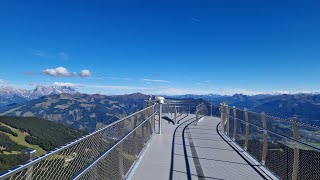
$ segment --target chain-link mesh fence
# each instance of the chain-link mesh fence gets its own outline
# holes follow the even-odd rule
[[[47,180],[57,179],[57,180],[74,178],[77,175],[83,179],[120,179],[126,176],[129,170],[148,140],[151,136],[154,130],[155,105],[152,105],[123,119],[115,122],[105,127],[55,150],[26,163],[6,172],[0,176],[0,179],[36,179]]]
[[[320,128],[315,126],[297,122],[295,119],[291,120],[286,120],[266,115],[263,113],[259,114],[254,112],[247,111],[246,109],[238,109],[234,107],[229,107],[225,104],[221,104],[221,126],[226,135],[246,151],[259,162],[281,179],[320,179],[319,173],[320,171]]]

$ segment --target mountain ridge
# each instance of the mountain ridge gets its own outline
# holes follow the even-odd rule
[[[27,90],[13,87],[9,86],[4,86],[0,87],[0,107],[6,106],[10,104],[20,103],[39,98],[46,95],[59,94],[64,93],[73,94],[78,93],[74,88],[67,86],[54,86],[56,85],[50,86],[43,86],[39,85],[34,88],[35,89],[29,90]]]
[[[299,121],[320,126],[320,94],[314,93],[299,93],[297,94],[287,94],[271,95],[267,94],[253,95],[235,94],[231,96],[226,95],[222,96],[210,96],[202,95],[201,98],[217,106],[222,102],[226,102],[230,106],[234,106],[238,108],[246,108],[251,111],[259,113],[263,111],[270,115],[282,118],[288,119],[293,117],[297,117]],[[197,95],[193,96],[189,95],[187,96],[193,98],[200,97]]]
[[[43,96],[41,98],[35,99],[3,108],[0,111],[0,115],[28,117],[37,117],[67,125],[70,127],[79,129],[91,132],[102,126],[113,122],[143,108],[144,101],[150,98],[150,96],[139,93],[125,95],[109,96],[97,94],[83,94],[79,93],[73,94],[62,93],[60,94],[55,94]]]

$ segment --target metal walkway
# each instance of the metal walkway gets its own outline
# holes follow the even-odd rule
[[[163,122],[163,134],[154,136],[149,146],[141,160],[138,164],[137,168],[131,178],[136,180],[147,179],[160,180],[169,179],[238,179],[252,179],[256,180],[261,179],[265,179],[238,154],[217,132],[217,126],[221,119],[206,116],[201,119],[196,126],[194,123],[195,115],[189,115],[186,117],[181,115],[179,124],[174,125]]]

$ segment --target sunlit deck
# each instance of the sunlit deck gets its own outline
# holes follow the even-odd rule
[[[163,134],[154,136],[150,143],[148,148],[141,159],[132,175],[132,179],[157,179],[161,180],[168,179],[256,179],[254,180],[269,178],[264,174],[258,173],[257,171],[250,162],[251,161],[246,160],[219,135],[217,128],[220,119],[218,118],[206,116],[201,119],[198,124],[194,124],[195,120],[195,115],[181,115],[176,119],[179,120],[179,124],[173,125],[163,121]]]

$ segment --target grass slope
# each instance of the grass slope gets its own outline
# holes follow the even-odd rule
[[[36,156],[40,156],[48,151],[52,150],[86,134],[83,131],[72,129],[64,125],[57,123],[37,118],[31,117],[27,118],[23,117],[8,117],[0,116],[0,172],[7,170],[15,166],[23,163],[29,159],[22,152],[27,148],[31,148],[36,150]]]
[[[18,117],[8,117],[0,116],[0,122],[5,124],[11,127],[27,133],[30,136],[24,136],[26,142],[30,144],[39,145],[43,150],[48,151],[65,144],[85,134],[83,131],[72,129],[64,125],[58,123],[45,120],[39,118],[31,117],[24,117],[26,118]],[[17,138],[16,140],[23,143],[22,139]]]
[[[46,153],[46,151],[42,149],[39,145],[33,145],[26,142],[26,137],[30,135],[29,134],[25,132],[22,132],[17,129],[11,127],[3,123],[0,123],[0,125],[8,128],[14,133],[15,133],[19,136],[12,136],[14,135],[7,133],[3,133],[5,134],[13,141],[20,145],[24,146],[25,147],[31,148],[36,150],[36,156],[39,156],[45,153]]]

